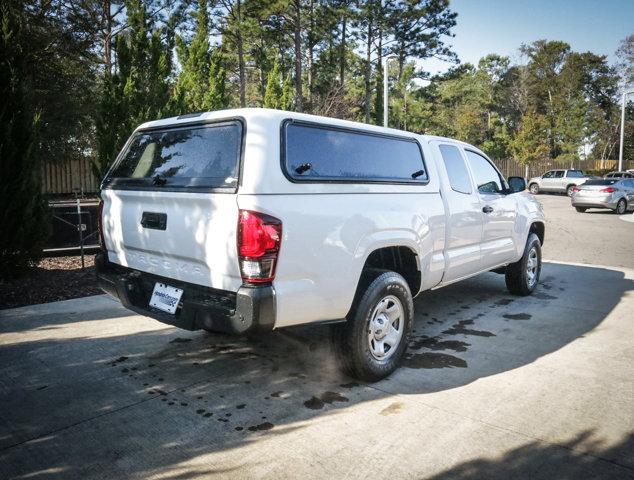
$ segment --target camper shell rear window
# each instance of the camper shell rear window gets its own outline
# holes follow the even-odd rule
[[[236,191],[238,182],[243,133],[243,123],[238,120],[220,122],[143,130],[137,132],[130,138],[118,160],[106,177],[103,186],[114,188],[135,188],[159,190],[187,189]]]

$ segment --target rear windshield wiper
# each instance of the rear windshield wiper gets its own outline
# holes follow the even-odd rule
[[[415,179],[421,176],[425,175],[425,171],[423,170],[419,170],[411,174],[411,178],[414,179]]]
[[[298,174],[302,174],[311,169],[312,169],[312,164],[310,163],[304,163],[295,168],[296,173]]]
[[[163,186],[167,183],[167,179],[162,177],[158,174],[152,178],[152,184],[155,186]]]

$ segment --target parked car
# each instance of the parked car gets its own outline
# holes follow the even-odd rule
[[[529,180],[529,191],[535,195],[539,193],[565,193],[571,197],[573,187],[583,184],[590,177],[586,176],[582,170],[566,169],[555,169],[547,172],[539,177],[534,177]]]
[[[634,179],[624,178],[608,178],[604,179],[589,180],[579,187],[575,187],[571,199],[572,206],[579,212],[583,213],[589,208],[595,208],[610,209],[619,214],[624,214],[630,209],[634,209]]]
[[[616,172],[611,172],[605,175],[604,178],[634,178],[634,172],[626,171],[620,172],[622,171],[614,171]]]
[[[335,349],[346,372],[361,379],[375,381],[392,373],[405,353],[414,316],[413,297],[426,290],[441,287],[490,270],[505,274],[507,288],[514,294],[529,295],[539,282],[545,219],[540,203],[525,191],[525,180],[516,176],[507,181],[483,151],[463,142],[323,117],[265,109],[242,109],[189,115],[146,123],[136,129],[102,183],[101,242],[104,250],[95,258],[100,285],[130,310],[185,329],[199,329],[240,334],[314,323],[332,324]]]

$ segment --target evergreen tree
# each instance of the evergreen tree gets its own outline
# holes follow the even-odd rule
[[[40,166],[37,144],[37,132],[40,114],[35,112],[29,94],[33,83],[29,73],[29,62],[33,60],[29,47],[30,37],[25,27],[26,20],[23,3],[18,0],[4,0],[0,5],[0,94],[3,99],[0,111],[0,203],[2,207],[0,237],[0,278],[7,278],[18,274],[38,259],[49,232],[49,218],[47,205],[40,192]]]
[[[207,110],[207,102],[209,95],[211,60],[209,37],[209,18],[207,8],[207,0],[199,0],[195,28],[195,34],[189,46],[187,47],[179,36],[179,42],[181,43],[179,60],[182,65],[182,70],[178,78],[175,93],[183,103],[185,110],[190,112]]]
[[[274,64],[273,69],[269,72],[268,77],[266,90],[264,98],[263,105],[266,108],[283,109],[283,93],[282,82],[279,64],[276,60]]]
[[[171,49],[172,45],[170,23],[161,27],[157,26],[155,17],[148,15],[146,3],[142,0],[125,0],[128,27],[116,37],[114,50],[116,59],[112,75],[105,74],[99,115],[96,121],[97,145],[98,156],[93,163],[93,170],[101,179],[134,128],[143,122],[167,116],[176,112],[179,105],[173,101],[170,80],[172,69]]]

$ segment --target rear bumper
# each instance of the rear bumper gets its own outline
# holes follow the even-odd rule
[[[571,203],[573,207],[596,208],[616,209],[616,202],[613,202],[611,197],[598,197],[584,196],[574,195],[571,199]]]
[[[254,330],[271,330],[275,322],[275,293],[272,286],[241,286],[236,293],[217,290],[154,275],[123,267],[108,261],[106,253],[100,251],[95,258],[95,265],[100,288],[120,301],[124,307],[135,312],[155,319],[164,323],[188,330],[196,330],[201,328],[212,331],[239,334]],[[175,287],[183,289],[183,296],[175,314],[169,314],[148,306],[154,285],[157,280]]]

